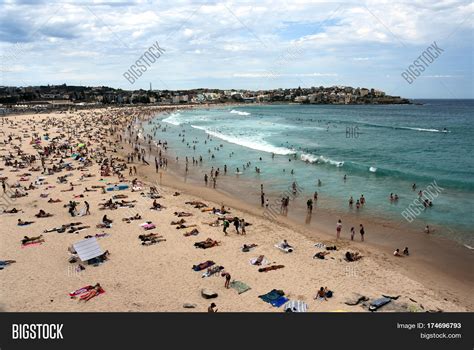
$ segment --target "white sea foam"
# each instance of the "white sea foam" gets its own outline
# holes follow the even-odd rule
[[[427,132],[450,132],[446,130],[430,129],[426,128],[408,127],[399,127],[402,129],[412,130],[416,131]]]
[[[174,125],[179,126],[177,125],[181,125],[181,120],[180,122],[179,118],[181,115],[178,111],[177,113],[173,113],[168,117],[164,119],[163,118],[163,122]]]
[[[247,116],[251,114],[251,113],[248,112],[244,112],[236,110],[232,110],[231,112],[230,110],[230,113],[235,114],[237,114],[241,116]]]
[[[371,167],[370,166],[369,171],[374,173],[377,172],[377,168],[375,167]]]
[[[304,153],[300,155],[301,159],[301,160],[306,162],[313,163],[325,163],[329,164],[334,165],[337,167],[341,167],[344,165],[344,161],[338,161],[322,156],[323,155],[319,156]]]
[[[287,155],[297,153],[290,149],[283,147],[279,147],[272,145],[264,140],[258,139],[254,139],[246,138],[241,136],[237,136],[227,135],[201,126],[191,125],[191,127],[204,131],[205,133],[228,142],[256,150],[271,153],[282,155]]]

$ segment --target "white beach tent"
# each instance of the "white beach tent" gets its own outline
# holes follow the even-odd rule
[[[73,245],[74,249],[78,254],[80,259],[84,262],[99,256],[103,254],[103,252],[97,241],[96,236],[91,238],[85,239],[74,244]]]

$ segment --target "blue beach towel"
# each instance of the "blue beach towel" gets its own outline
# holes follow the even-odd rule
[[[285,296],[284,298],[284,291],[274,289],[268,293],[259,296],[259,298],[275,307],[279,307],[286,303],[289,299],[288,300]]]

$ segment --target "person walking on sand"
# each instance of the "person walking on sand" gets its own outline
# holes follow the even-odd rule
[[[336,231],[337,239],[341,238],[340,237],[340,235],[342,228],[342,223],[340,219],[339,219],[336,226]]]
[[[364,227],[361,223],[360,226],[360,231],[361,239],[362,243],[364,241],[364,237],[365,231]]]
[[[223,231],[226,236],[227,236],[227,229],[230,225],[229,221],[225,219],[224,218],[223,225]]]
[[[351,235],[351,239],[352,241],[354,240],[355,232],[355,228],[353,227],[351,227],[350,231]]]
[[[85,214],[88,215],[90,215],[90,206],[88,202],[86,201],[84,202],[86,210]]]
[[[240,222],[238,217],[235,217],[233,221],[234,226],[236,230],[236,233],[239,234],[240,234],[239,229]]]
[[[313,202],[311,198],[309,200],[308,198],[307,205],[307,210],[308,214],[311,214],[313,209]]]
[[[225,277],[225,283],[224,287],[227,289],[229,289],[230,279],[231,281],[231,275],[227,272],[226,272],[221,275],[224,277]]]
[[[242,218],[240,221],[241,234],[244,235],[246,235],[246,231],[245,226],[246,224],[244,219]]]
[[[262,190],[261,195],[261,205],[263,208],[265,201],[265,194]]]

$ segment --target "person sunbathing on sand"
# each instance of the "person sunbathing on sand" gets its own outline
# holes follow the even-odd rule
[[[0,269],[2,269],[7,266],[13,263],[17,263],[16,262],[15,260],[0,260]]]
[[[198,229],[195,228],[192,230],[184,233],[183,235],[187,237],[190,236],[194,235],[198,235],[199,233]]]
[[[124,221],[128,223],[129,223],[134,220],[140,220],[142,217],[137,213],[135,216],[127,218],[123,218],[122,221]]]
[[[48,201],[48,203],[57,203],[62,201],[59,199],[54,199],[50,198]]]
[[[188,228],[195,227],[198,225],[194,224],[189,225],[185,224],[181,224],[181,225],[176,226],[176,229],[183,229]]]
[[[160,204],[155,200],[154,199],[152,207],[149,209],[154,210],[160,210],[166,208]]]
[[[77,227],[73,226],[69,228],[68,233],[75,233],[75,232],[89,228],[91,227],[89,226],[81,226]]]
[[[174,212],[174,216],[175,215],[178,217],[186,217],[193,216],[193,214],[192,213],[184,212]]]
[[[262,263],[264,259],[264,255],[261,255],[255,260],[254,265],[255,265],[259,266],[263,264]]]
[[[319,259],[325,259],[325,256],[331,253],[327,251],[323,251],[325,252],[319,252],[314,255],[313,258],[314,259],[318,258]]]
[[[23,221],[20,219],[18,219],[17,225],[20,226],[24,226],[29,225],[35,222],[33,221]]]
[[[8,213],[12,214],[13,213],[17,213],[21,211],[22,213],[22,210],[19,210],[15,208],[11,208],[13,209],[7,210],[6,209],[2,212],[4,213]]]
[[[30,243],[37,243],[44,242],[43,235],[39,235],[41,236],[32,237],[24,236],[24,237],[21,241],[22,244],[24,245]]]
[[[180,225],[185,223],[186,222],[185,219],[181,219],[178,221],[173,221],[169,224],[174,225]]]
[[[219,242],[214,240],[210,238],[209,238],[204,241],[198,242],[197,242],[193,245],[197,248],[200,248],[205,249],[220,245],[219,244]]]
[[[357,252],[353,253],[348,251],[345,253],[345,257],[347,261],[351,262],[356,261],[362,258],[362,256]]]
[[[151,240],[153,238],[160,238],[163,236],[156,234],[158,233],[150,233],[148,234],[142,234],[138,236],[139,239],[143,241]]]
[[[92,287],[89,291],[81,296],[80,299],[86,302],[98,295],[104,292],[104,291],[98,282],[97,284]]]
[[[220,224],[218,219],[214,220],[216,221],[207,222],[203,222],[203,224],[206,224],[213,227],[218,227]]]
[[[156,236],[158,237],[153,237],[145,241],[142,241],[142,245],[150,245],[158,243],[164,241],[166,241],[166,239],[160,238],[162,236]]]
[[[50,213],[46,213],[44,210],[40,209],[38,213],[34,215],[38,218],[46,218],[51,217],[54,215]]]
[[[258,246],[257,244],[248,244],[250,245],[244,244],[241,249],[243,253],[244,252],[249,252],[250,250],[251,249]]]
[[[194,207],[199,209],[202,208],[206,207],[208,206],[204,203],[199,201],[188,201],[190,202],[185,202],[185,204],[193,205]]]

